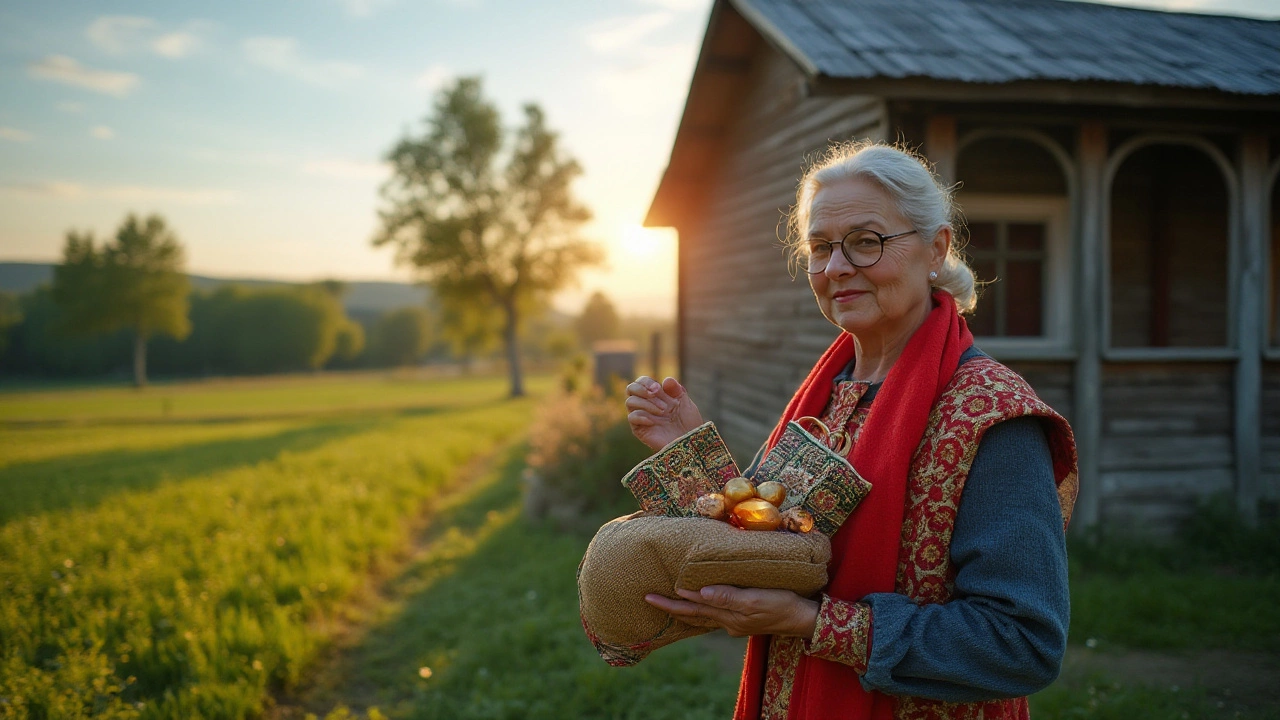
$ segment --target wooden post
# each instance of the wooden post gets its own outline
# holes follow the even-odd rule
[[[1250,526],[1256,525],[1261,475],[1261,415],[1263,318],[1260,299],[1263,294],[1262,274],[1265,260],[1265,244],[1268,174],[1268,138],[1264,133],[1252,132],[1242,137],[1238,165],[1240,169],[1239,228],[1235,291],[1231,299],[1235,303],[1237,324],[1236,335],[1239,357],[1235,377],[1235,405],[1234,428],[1236,477],[1235,497],[1237,509],[1243,521]]]
[[[957,143],[957,125],[954,117],[947,115],[936,115],[929,117],[924,145],[926,157],[935,165],[935,170],[946,187],[956,183]]]
[[[1074,274],[1075,278],[1074,338],[1077,356],[1074,377],[1073,426],[1078,450],[1080,490],[1075,507],[1073,527],[1079,532],[1096,528],[1100,520],[1101,485],[1100,464],[1102,425],[1101,389],[1102,297],[1109,290],[1101,286],[1104,240],[1103,236],[1104,177],[1108,151],[1106,127],[1099,121],[1086,121],[1081,125],[1078,144],[1079,212]]]

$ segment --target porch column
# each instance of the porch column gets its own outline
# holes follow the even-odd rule
[[[1232,298],[1236,311],[1235,333],[1239,356],[1235,377],[1234,432],[1236,480],[1235,499],[1240,518],[1251,526],[1256,524],[1261,474],[1261,416],[1263,317],[1260,300],[1263,294],[1262,274],[1265,260],[1265,244],[1268,171],[1268,139],[1265,134],[1253,132],[1244,135],[1239,147],[1240,189],[1238,228],[1240,232]]]
[[[1080,197],[1074,273],[1076,290],[1073,316],[1076,353],[1072,423],[1078,449],[1080,490],[1075,509],[1072,527],[1078,532],[1096,528],[1100,519],[1101,482],[1099,461],[1102,430],[1101,363],[1102,294],[1108,290],[1099,283],[1103,273],[1103,237],[1104,175],[1108,151],[1106,126],[1099,121],[1085,121],[1080,128],[1077,155]]]
[[[955,118],[949,115],[934,115],[929,118],[926,129],[924,146],[926,156],[935,166],[935,171],[945,185],[950,186],[956,182],[957,139],[957,126]]]

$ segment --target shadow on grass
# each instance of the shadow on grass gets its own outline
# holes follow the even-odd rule
[[[0,469],[0,524],[38,513],[70,509],[91,508],[122,492],[150,489],[163,481],[179,481],[200,475],[254,464],[273,458],[286,451],[299,452],[313,449],[333,440],[370,429],[379,421],[373,418],[357,418],[352,420],[325,422],[287,430],[269,436],[223,440],[142,451],[118,450],[83,454],[12,465]]]
[[[725,717],[732,711],[737,679],[718,668],[717,659],[702,646],[681,644],[662,649],[634,668],[610,668],[598,657],[583,633],[578,615],[576,569],[590,535],[560,533],[548,526],[532,523],[520,516],[520,452],[514,452],[494,471],[478,479],[454,505],[440,508],[418,557],[386,589],[388,608],[382,619],[318,671],[302,694],[307,709],[321,714],[341,704],[361,711],[375,705],[392,718],[565,718]]]

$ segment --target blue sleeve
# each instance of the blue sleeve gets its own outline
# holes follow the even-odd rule
[[[906,596],[892,593],[872,594],[863,599],[872,606],[872,646],[862,686],[890,694],[919,696],[951,702],[970,702],[1030,695],[1056,680],[1065,648],[1069,619],[1069,600],[1065,538],[1047,439],[1036,418],[1019,418],[994,425],[983,437],[964,488],[957,513],[950,551],[956,573],[954,598],[950,603],[918,606]]]

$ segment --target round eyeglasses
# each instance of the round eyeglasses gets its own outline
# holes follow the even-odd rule
[[[851,230],[839,241],[832,242],[812,238],[807,245],[807,271],[811,274],[820,274],[827,269],[834,251],[832,246],[839,245],[846,260],[854,267],[863,268],[873,266],[881,259],[885,241],[917,233],[915,229],[891,235],[884,235],[869,229],[856,228]]]

